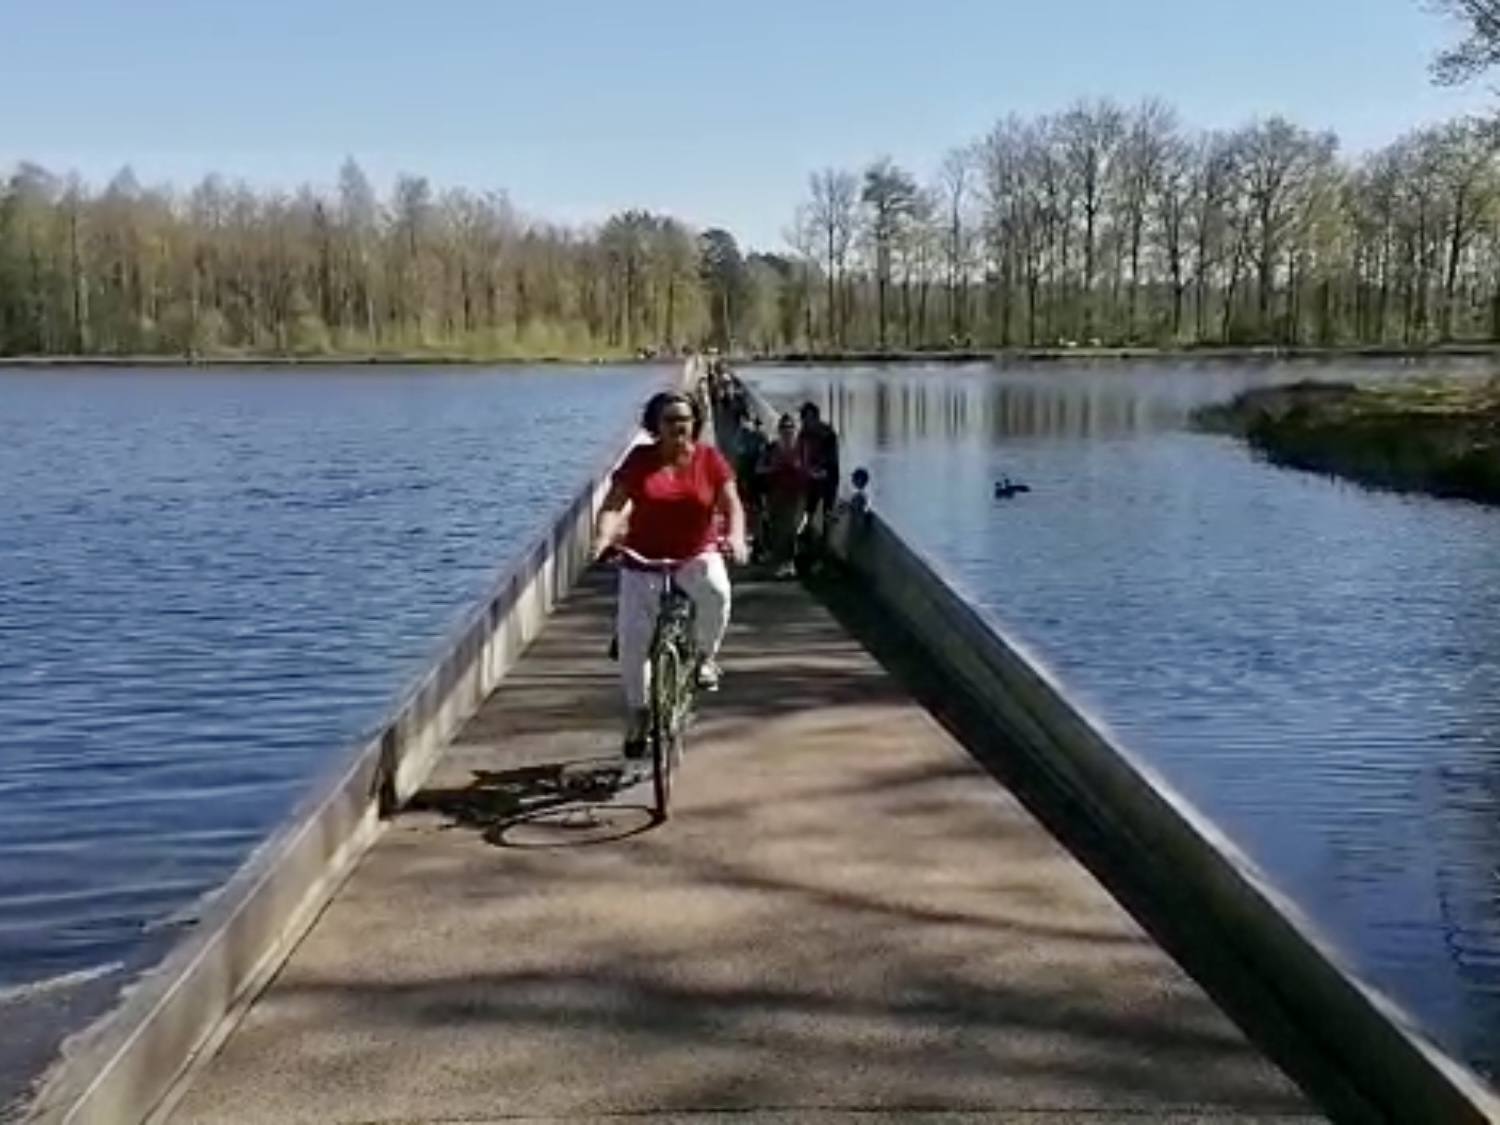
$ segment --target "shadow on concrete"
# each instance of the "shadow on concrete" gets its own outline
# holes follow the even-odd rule
[[[835,565],[806,584],[815,597],[911,696],[967,750],[975,762],[1013,794],[1061,845],[1089,870],[1141,927],[1208,993],[1235,1025],[1335,1121],[1372,1122],[1385,1120],[1363,1097],[1353,1076],[1341,1073],[1318,1045],[1319,1029],[1299,1027],[1268,991],[1262,967],[1239,963],[1170,872],[1129,842],[1117,839],[1022,756],[989,719],[983,701],[965,697],[936,667],[920,659],[923,650],[899,625],[873,612],[870,604],[860,593],[858,581]]]
[[[614,583],[596,572],[577,590],[402,814],[433,813],[511,851],[502,862],[483,847],[434,847],[421,828],[391,833],[286,967],[183,1120],[332,1122],[713,1113],[879,1113],[906,1120],[926,1110],[1066,1120],[1309,1120],[1307,1107],[1210,1006],[1009,801],[910,706],[912,686],[865,659],[801,586],[736,575],[737,610],[724,651],[724,689],[701,699],[667,832],[601,767],[618,734],[616,668],[605,658]],[[300,1104],[297,1116],[270,1114],[258,1076],[269,1075]]]
[[[849,1076],[885,1074],[909,1091],[879,1105],[887,1114],[902,1110],[997,1111],[996,1101],[978,1096],[975,1085],[990,1083],[999,1072],[1021,1089],[1037,1083],[1074,1096],[1016,1099],[1069,1121],[1064,1106],[1107,1105],[1132,1120],[1146,1105],[1215,1106],[1215,1119],[1232,1105],[1236,1121],[1296,1116],[1299,1108],[1289,1099],[1226,1085],[1218,1064],[1244,1051],[1238,1041],[1145,1013],[1103,1014],[1041,982],[1005,987],[960,983],[936,974],[909,974],[899,982],[901,997],[889,1001],[839,988],[818,994],[795,982],[715,987],[669,979],[652,954],[636,952],[629,960],[591,964],[587,976],[542,970],[474,974],[389,984],[353,998],[343,981],[302,981],[297,998],[326,995],[382,1014],[365,1026],[372,1031],[403,1027],[446,1029],[480,1026],[508,1035],[565,1035],[586,1041],[601,1033],[628,1045],[623,1054],[642,1070],[717,1044],[732,1047],[741,1061],[712,1075],[686,1065],[681,1076],[690,1079],[657,1105],[675,1113],[784,1108],[813,1109],[819,1102],[791,1098],[776,1070]],[[996,1049],[1000,1039],[1067,1039],[1084,1049],[1031,1055]],[[468,1074],[455,1067],[453,1079],[502,1087],[510,1076],[502,1065],[498,1073]],[[827,1108],[862,1108],[842,1100],[840,1086],[829,1086],[819,1099]],[[1192,1073],[1162,1074],[1164,1057],[1191,1064]],[[1134,1058],[1116,1049],[1126,1038],[1134,1044]],[[760,1079],[763,1091],[750,1094],[745,1085]],[[1159,1120],[1161,1109],[1143,1117]]]
[[[1093,1120],[1092,1108],[1108,1106],[1116,1119],[1168,1121],[1160,1106],[1207,1108],[1212,1119],[1305,1121],[1305,1107],[1247,1074],[1245,1044],[1191,995],[1151,991],[1149,957],[1122,959],[1115,978],[1084,989],[1067,964],[1080,945],[1141,946],[1138,938],[1035,924],[992,911],[977,934],[973,916],[892,906],[865,892],[819,887],[813,879],[766,878],[751,861],[696,855],[653,834],[638,841],[630,865],[654,873],[645,884],[627,880],[616,870],[569,869],[571,900],[625,881],[624,892],[643,896],[668,883],[687,887],[707,905],[747,895],[765,908],[701,930],[692,917],[630,936],[590,929],[584,912],[571,932],[547,931],[536,936],[555,952],[556,964],[516,964],[416,979],[358,980],[304,973],[280,986],[288,1008],[326,1001],[358,1015],[359,1049],[389,1056],[378,1069],[400,1072],[414,1043],[402,1031],[415,1029],[445,1045],[444,1079],[456,1100],[527,1090],[526,1103],[501,1102],[507,1113],[563,1116],[578,1111],[578,1074],[590,1073],[595,1106],[649,1085],[654,1109],[675,1113],[852,1111],[891,1114],[1039,1109],[1051,1120]],[[997,947],[1043,951],[1030,972],[995,981],[983,965]],[[462,1053],[453,1044],[493,1042],[494,1035],[513,1043],[545,1043],[551,1053],[543,1075],[527,1051]],[[933,956],[916,935],[945,945],[968,931],[971,966]],[[513,870],[516,897],[547,892],[550,869]],[[329,1060],[298,1054],[286,1060],[314,1082]],[[629,1058],[628,1076],[600,1063]],[[784,950],[783,961],[765,961],[766,949]],[[476,917],[474,941],[488,940]],[[658,907],[669,916],[679,899]]]
[[[437,813],[449,819],[443,827],[475,829],[488,844],[513,848],[545,848],[591,846],[627,839],[655,826],[654,814],[648,805],[622,802],[619,797],[649,781],[649,774],[639,766],[628,768],[618,760],[604,758],[551,762],[496,771],[474,770],[472,782],[462,787],[427,787],[415,794],[404,808],[403,813]]]

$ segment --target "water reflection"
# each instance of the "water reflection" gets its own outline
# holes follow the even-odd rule
[[[857,434],[873,448],[884,449],[916,439],[934,438],[995,440],[1041,436],[1088,438],[1105,434],[1134,432],[1175,414],[1120,388],[1103,385],[1089,388],[1088,393],[1072,393],[1050,381],[977,384],[948,372],[941,371],[909,381],[877,376],[871,379],[864,394],[841,382],[814,389],[812,396],[843,431]]]
[[[1009,370],[952,366],[819,369],[757,368],[753,377],[787,403],[804,400],[817,402],[840,429],[869,449],[883,449],[933,437],[975,441],[1036,438],[1092,439],[1166,429],[1182,429],[1192,409],[1207,402],[1222,401],[1251,386],[1310,378],[1384,380],[1427,373],[1417,364],[1385,360],[1355,367],[1301,363],[1221,364],[1149,368],[1112,363],[1088,366],[1041,365]],[[1432,373],[1482,378],[1493,374],[1496,367],[1485,361],[1449,361]]]
[[[1228,831],[1316,921],[1359,969],[1406,1004],[1451,1048],[1491,1076],[1500,1071],[1500,599],[1500,512],[1471,505],[1371,492],[1340,482],[1265,466],[1232,440],[1186,431],[1190,409],[1258,382],[1412,374],[1410,365],[1310,368],[1302,366],[757,371],[756,378],[772,396],[799,395],[822,402],[845,437],[848,463],[870,465],[880,508],[945,566],[976,604],[1034,647],[1086,705]],[[990,482],[1007,474],[1033,484],[1033,493],[1015,500],[994,500]]]

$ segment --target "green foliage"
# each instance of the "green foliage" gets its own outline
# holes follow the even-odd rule
[[[0,184],[0,354],[165,354],[204,357],[265,354],[314,357],[335,354],[516,358],[612,356],[699,342],[708,330],[694,235],[674,219],[640,212],[624,212],[592,232],[560,230],[523,219],[501,195],[436,190],[421,177],[402,176],[383,201],[355,164],[347,163],[334,200],[304,188],[294,194],[258,193],[211,178],[186,194],[140,188],[127,172],[96,194],[34,166],[22,165]]]

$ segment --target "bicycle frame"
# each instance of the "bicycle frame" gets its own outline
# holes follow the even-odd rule
[[[696,653],[693,601],[677,582],[676,572],[686,560],[649,560],[623,547],[616,550],[646,570],[664,576],[648,656],[650,692],[648,702],[653,789],[656,819],[664,821],[669,813],[673,774],[681,759],[682,737],[695,695]]]

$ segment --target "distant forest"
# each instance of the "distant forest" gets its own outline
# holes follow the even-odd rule
[[[502,192],[438,188],[420,176],[404,175],[382,196],[352,160],[342,167],[335,191],[258,192],[215,176],[188,190],[142,186],[128,170],[100,189],[27,163],[15,168],[0,188],[0,354],[606,356],[705,342],[764,352],[1060,345],[1402,344],[1500,339],[1500,136],[1490,124],[1465,119],[1411,134],[1370,155],[1342,156],[1337,137],[1274,116],[1227,131],[1192,130],[1166,105],[1088,101],[1040,119],[1004,118],[986,135],[945,155],[929,177],[880,158],[863,168],[817,170],[778,250],[750,251],[725,229],[697,230],[678,217],[628,210],[583,230],[524,215]]]

